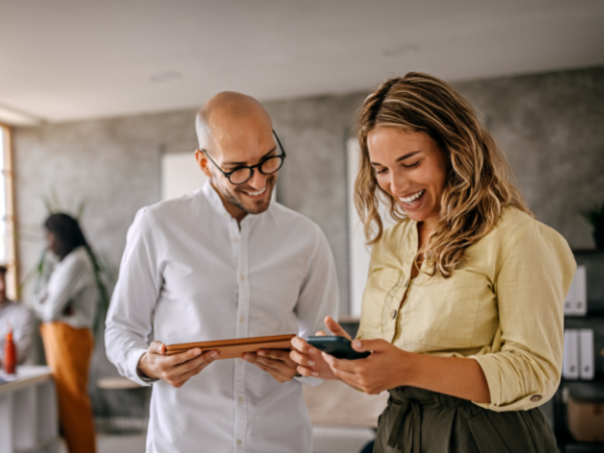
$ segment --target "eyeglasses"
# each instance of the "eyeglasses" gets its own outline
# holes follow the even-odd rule
[[[201,150],[220,172],[234,185],[239,185],[243,184],[252,178],[255,169],[257,168],[259,172],[265,175],[275,174],[283,165],[286,154],[277,135],[273,129],[273,134],[276,140],[277,147],[280,151],[279,155],[266,158],[257,164],[252,166],[240,166],[229,172],[226,172],[221,169],[219,165],[214,162],[205,149]]]

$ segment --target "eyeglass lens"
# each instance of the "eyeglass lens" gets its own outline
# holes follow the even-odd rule
[[[275,156],[265,160],[259,168],[261,173],[266,174],[270,174],[274,173],[279,170],[283,162],[283,156]],[[249,168],[241,168],[231,173],[229,178],[232,184],[241,184],[247,181],[251,178],[253,170]]]

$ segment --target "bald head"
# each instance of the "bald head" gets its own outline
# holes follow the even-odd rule
[[[196,130],[200,149],[213,150],[217,144],[220,149],[220,143],[231,137],[236,140],[237,131],[243,129],[257,128],[261,132],[272,131],[272,123],[268,114],[262,106],[256,99],[240,93],[225,91],[217,94],[208,101],[198,113],[196,117]]]

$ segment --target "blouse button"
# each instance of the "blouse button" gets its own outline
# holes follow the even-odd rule
[[[542,398],[542,396],[540,395],[534,395],[529,399],[533,402],[539,402]]]
[[[396,319],[397,314],[397,310],[395,308],[393,311],[392,309],[391,315],[392,319]]]

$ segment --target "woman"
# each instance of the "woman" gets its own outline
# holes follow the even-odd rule
[[[57,388],[60,420],[68,448],[70,453],[92,453],[96,451],[94,428],[91,405],[87,392],[89,362],[93,349],[93,337],[92,330],[99,296],[89,247],[77,221],[67,214],[58,213],[49,216],[44,225],[48,250],[59,259],[48,280],[36,293],[34,299],[34,309],[42,322],[40,329],[48,364],[52,370]]]
[[[572,253],[563,237],[535,219],[508,178],[508,168],[491,135],[480,125],[471,106],[451,86],[432,76],[411,72],[403,78],[391,78],[365,100],[359,123],[361,162],[355,185],[355,202],[365,226],[365,235],[373,248],[358,337],[352,346],[358,351],[373,351],[369,358],[353,361],[339,360],[315,350],[300,338],[294,339],[292,355],[302,375],[340,380],[371,395],[388,389],[391,396],[379,423],[374,452],[557,452],[553,434],[538,407],[554,395],[560,378],[563,349],[563,302],[576,267]],[[397,224],[384,231],[378,212],[379,199],[386,198]],[[327,327],[337,335],[347,335],[334,320],[326,319]]]

